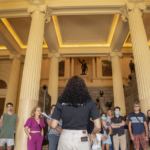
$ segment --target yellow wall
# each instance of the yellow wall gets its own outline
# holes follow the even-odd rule
[[[96,67],[96,78],[93,79],[93,70],[92,61],[93,57],[86,57],[84,58],[80,58],[81,60],[85,59],[86,62],[88,67],[87,78],[87,80],[85,81],[88,88],[109,87],[113,87],[112,82],[112,77],[103,77],[102,74],[102,60],[108,60],[108,58],[106,57],[98,57],[96,60],[95,69]],[[50,59],[48,58],[43,58],[42,61],[41,80],[40,85],[41,89],[45,84],[48,88],[49,71],[50,67]],[[130,70],[129,66],[130,60],[133,60],[133,58],[129,57],[124,57],[120,59],[121,69],[122,70],[123,84],[126,86],[128,86],[128,80],[129,82],[128,75],[130,74]],[[71,76],[71,71],[70,58],[62,58],[63,61],[65,61],[65,73],[64,77],[59,77],[59,88],[64,88],[67,82]],[[0,61],[0,68],[6,68],[2,70],[5,72],[4,70],[7,70],[7,80],[9,81],[9,75],[11,68],[11,61],[9,60],[2,60],[4,61]],[[19,79],[19,83],[16,104],[16,108],[15,112],[17,113],[18,112],[19,100],[21,83],[23,70],[24,64],[21,64],[20,75]],[[82,73],[81,66],[81,65],[78,60],[78,58],[74,58],[74,75],[82,76],[80,74]]]
[[[97,78],[93,79],[93,75],[92,62],[93,57],[87,57],[83,58],[82,56],[81,60],[85,59],[86,62],[88,67],[87,78],[88,78],[86,82],[87,86],[90,87],[112,87],[112,77],[106,77],[102,76],[102,60],[108,60],[108,58],[106,57],[98,57],[97,59],[97,63],[95,64],[96,72],[96,77]],[[122,72],[123,82],[125,86],[128,86],[128,80],[129,82],[128,75],[130,74],[130,70],[129,65],[131,59],[133,62],[133,58],[129,57],[124,57],[120,59],[121,68]],[[41,80],[40,87],[44,87],[42,86],[44,85],[48,86],[49,73],[50,65],[50,60],[47,58],[43,58],[42,63]],[[63,58],[62,60],[66,61],[65,62],[65,76],[63,77],[59,77],[59,87],[65,87],[66,84],[68,80],[71,76],[70,77],[71,68],[68,67],[71,66],[67,64],[70,63],[70,58]],[[78,58],[74,58],[74,75],[82,76],[80,74],[82,73],[81,66],[81,65],[78,60]]]

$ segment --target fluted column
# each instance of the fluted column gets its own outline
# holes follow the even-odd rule
[[[12,65],[10,75],[9,81],[8,88],[5,101],[4,109],[4,113],[8,112],[7,111],[6,104],[9,102],[13,103],[13,108],[15,113],[16,102],[18,87],[19,77],[20,71],[21,59],[21,55],[19,54],[11,54],[10,57],[11,60],[12,58]]]
[[[141,105],[141,111],[145,113],[145,115],[147,111],[150,107],[150,66],[150,55],[147,37],[146,34],[142,18],[142,13],[146,8],[146,3],[127,3],[126,5],[126,9],[125,9],[123,14],[122,17],[124,21],[128,21],[129,23],[130,32],[131,36],[132,45],[134,60],[136,73],[136,77],[137,81],[139,98]]]
[[[52,106],[54,104],[56,104],[58,97],[58,73],[59,61],[61,60],[61,56],[60,53],[49,53],[50,63],[50,68],[49,77],[48,92],[50,94],[51,98],[51,102]]]
[[[122,57],[122,53],[120,52],[111,52],[109,56],[110,59],[112,64],[112,71],[113,81],[113,85],[114,101],[114,107],[119,106],[121,109],[121,115],[125,115],[126,114],[125,101],[123,87],[122,74],[121,72],[120,57]]]
[[[42,56],[43,42],[44,30],[45,22],[47,11],[47,5],[42,5],[38,6],[28,6],[27,12],[31,14],[32,19],[30,29],[26,54],[22,80],[20,96],[18,112],[18,116],[19,120],[17,128],[15,144],[15,150],[27,150],[27,137],[25,133],[24,132],[24,125],[27,119],[30,117],[31,111],[36,105],[38,105],[39,96],[40,80],[41,68]]]
[[[92,64],[93,72],[93,78],[97,77],[96,76],[95,63],[95,56],[92,60]]]
[[[71,77],[75,76],[74,75],[74,58],[71,58]]]

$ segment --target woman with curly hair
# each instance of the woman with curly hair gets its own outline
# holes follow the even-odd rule
[[[24,130],[28,138],[27,143],[27,149],[30,150],[41,150],[42,146],[43,138],[44,140],[43,134],[44,136],[44,132],[43,128],[45,127],[44,119],[43,121],[41,113],[41,108],[39,106],[35,106],[37,107],[34,107],[31,113],[31,116],[27,121],[24,126]],[[30,134],[28,130],[28,129],[30,129]]]
[[[56,104],[54,112],[52,116],[53,119],[51,123],[51,128],[56,129],[58,125],[59,120],[62,119],[63,124],[62,125],[62,131],[59,142],[58,146],[58,150],[80,150],[84,149],[87,150],[91,150],[90,140],[89,139],[87,131],[87,127],[89,118],[91,117],[94,123],[94,128],[91,134],[91,140],[93,140],[97,141],[96,133],[100,130],[101,126],[100,121],[100,114],[94,102],[91,98],[89,94],[85,84],[82,78],[77,76],[73,76],[68,82],[64,91],[61,96],[58,100],[57,104]]]

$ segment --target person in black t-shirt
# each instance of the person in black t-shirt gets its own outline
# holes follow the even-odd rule
[[[121,149],[121,150],[125,150],[126,146],[126,139],[124,130],[125,120],[123,116],[120,116],[120,107],[116,107],[114,108],[115,114],[115,118],[114,116],[111,120],[111,126],[113,129],[113,140],[114,148],[115,150],[119,150],[119,144]]]
[[[97,139],[96,134],[101,128],[100,118],[100,114],[94,102],[91,98],[89,94],[83,79],[81,77],[75,76],[69,80],[65,89],[60,98],[59,98],[52,116],[53,120],[52,121],[51,126],[53,129],[57,128],[60,118],[62,118],[62,134],[61,134],[58,146],[58,150],[62,150],[73,149],[79,150],[83,149],[87,150],[91,150],[90,141],[88,137],[87,128],[89,117],[91,117],[94,123],[94,128],[91,134],[91,140],[98,142]]]

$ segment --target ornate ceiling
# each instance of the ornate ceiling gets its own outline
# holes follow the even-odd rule
[[[110,47],[114,34],[119,17],[119,15],[78,15],[80,16],[75,15],[71,15],[69,16],[52,16],[52,18],[54,25],[54,29],[56,33],[59,44],[59,47]],[[31,22],[31,18],[29,17],[24,17],[20,18],[4,18],[0,20],[3,22],[7,29],[11,34],[22,50],[27,48],[27,44],[29,33],[30,26]],[[143,17],[144,24],[148,40],[150,41],[150,15],[146,14]],[[131,38],[129,33],[124,43],[124,47],[131,47]],[[43,40],[43,48],[47,48],[47,45],[44,38]],[[6,49],[2,43],[2,41],[0,41],[0,49]]]

